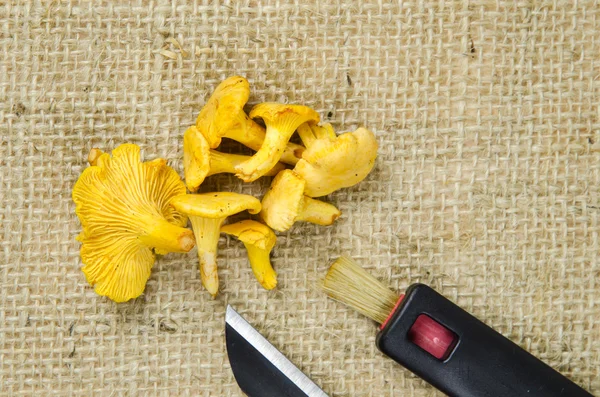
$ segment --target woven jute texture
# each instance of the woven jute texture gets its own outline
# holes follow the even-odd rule
[[[21,2],[0,5],[0,395],[162,395],[241,396],[231,372],[224,344],[224,310],[230,303],[329,394],[337,396],[438,396],[438,392],[379,353],[374,345],[376,324],[328,298],[316,288],[331,260],[347,253],[393,289],[401,290],[413,282],[427,283],[590,391],[600,393],[600,84],[600,4],[596,1],[329,1],[320,5],[296,1],[140,2]],[[92,146],[108,151],[125,142],[140,144],[144,160],[163,157],[182,174],[182,136],[220,80],[236,74],[248,77],[252,88],[251,103],[278,101],[311,105],[340,132],[367,125],[378,137],[381,151],[374,171],[360,184],[327,197],[344,212],[331,228],[299,223],[280,236],[272,258],[280,281],[276,291],[264,291],[253,278],[242,243],[222,236],[219,247],[221,294],[213,301],[200,284],[195,248],[188,254],[170,254],[157,260],[143,297],[119,305],[95,294],[80,270],[79,245],[74,239],[81,229],[70,194]],[[231,176],[209,177],[202,190],[228,190],[261,196],[270,180],[245,185]]]

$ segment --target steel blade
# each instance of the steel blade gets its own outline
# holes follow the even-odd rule
[[[226,330],[227,348],[231,366],[237,381],[243,391],[252,397],[281,396],[295,397],[299,396],[320,397],[328,396],[309,378],[292,363],[229,305],[226,312]]]

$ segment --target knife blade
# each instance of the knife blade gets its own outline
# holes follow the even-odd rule
[[[328,397],[326,393],[292,363],[228,304],[226,312],[226,343],[229,360],[235,379],[244,393],[251,397]]]

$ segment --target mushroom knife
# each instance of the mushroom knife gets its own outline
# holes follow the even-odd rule
[[[237,382],[244,393],[251,397],[329,397],[318,386],[292,363],[229,305],[226,312],[226,331],[225,329],[227,351],[231,367]]]

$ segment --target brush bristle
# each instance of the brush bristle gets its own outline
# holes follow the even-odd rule
[[[399,297],[362,268],[353,260],[346,256],[342,256],[333,263],[327,273],[322,283],[322,288],[330,297],[347,305],[353,308],[362,314],[376,321],[380,324],[384,322],[392,311],[399,298]]]

